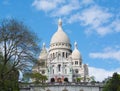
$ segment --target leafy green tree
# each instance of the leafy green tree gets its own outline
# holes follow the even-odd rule
[[[120,91],[120,75],[116,73],[114,73],[111,79],[108,80],[105,85],[103,91]]]
[[[77,79],[76,77],[77,82],[81,82],[82,79],[83,81],[83,78],[82,77],[78,77]]]
[[[31,78],[32,79],[32,83],[39,84],[44,84],[46,82],[47,78],[46,76],[41,74],[37,72],[32,72],[34,73],[26,73],[24,76],[27,78]]]
[[[85,79],[89,82],[91,79],[92,78],[88,77]]]
[[[95,77],[93,76],[90,77],[91,82],[94,82],[95,81]]]
[[[14,19],[5,19],[0,22],[0,91],[8,91],[18,83],[18,70],[22,70],[24,71],[30,68],[32,62],[33,63],[36,59],[36,57],[39,51],[38,43],[38,39],[35,34],[30,31],[30,29],[21,22],[18,21]],[[14,84],[12,84],[12,80],[13,82]],[[14,91],[16,90],[11,90]],[[15,79],[14,77],[15,75]],[[16,83],[14,83],[15,81]]]
[[[41,74],[36,72],[37,73],[32,73],[31,76],[32,79],[34,79],[34,82],[37,83],[42,83],[43,84],[47,79],[47,77]]]
[[[6,80],[5,78],[4,83],[2,79],[0,79],[0,91],[9,91],[7,90],[14,91],[18,91],[19,90],[18,83],[19,73],[17,69],[15,69],[8,73],[7,77],[6,75]],[[3,58],[1,54],[0,55],[0,71],[3,65],[2,62],[3,64],[2,60],[3,62],[2,58]],[[9,69],[10,67],[11,69],[11,65],[9,64],[7,64],[5,68],[6,73]]]

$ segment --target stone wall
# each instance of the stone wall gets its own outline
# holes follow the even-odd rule
[[[47,86],[37,85],[32,84],[26,85],[21,85],[20,87],[20,91],[102,91],[103,87],[103,84],[101,83],[97,84],[99,83],[91,84],[92,83],[82,84],[84,83],[78,84],[72,83],[66,84],[62,84],[56,83],[54,84],[48,84]]]

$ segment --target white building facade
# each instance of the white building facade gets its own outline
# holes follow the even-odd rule
[[[88,69],[88,65],[84,64],[83,64],[82,60],[82,56],[81,56],[80,52],[77,47],[77,42],[74,43],[74,50],[71,49],[71,45],[70,40],[65,32],[63,31],[62,26],[62,21],[63,20],[59,19],[58,24],[58,28],[56,32],[53,35],[51,39],[50,46],[48,52],[45,46],[45,44],[43,44],[43,47],[40,54],[38,64],[36,64],[33,68],[33,72],[35,71],[47,76],[48,78],[48,82],[63,82],[67,81],[68,82],[72,82],[77,81],[78,78],[82,80],[80,81],[87,81],[87,78],[89,78]]]

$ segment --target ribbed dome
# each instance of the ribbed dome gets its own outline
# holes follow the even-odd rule
[[[77,48],[77,44],[76,41],[74,45],[75,47],[72,53],[72,59],[81,59],[81,55],[78,49]]]
[[[53,35],[50,43],[52,44],[53,43],[60,43],[58,42],[66,43],[70,43],[70,41],[68,37],[64,31],[63,32],[62,25],[62,21],[63,20],[59,19],[58,24],[58,28],[57,32]]]

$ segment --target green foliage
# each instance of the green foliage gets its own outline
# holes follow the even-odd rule
[[[75,79],[78,81],[76,82],[82,82],[80,81],[84,78],[80,77]]]
[[[13,91],[19,91],[18,77],[18,73],[19,74],[17,70],[13,69],[15,70],[13,70],[7,74],[6,79],[0,79],[0,91],[10,91],[8,90]],[[9,70],[8,68],[9,66],[5,68],[5,72]],[[2,64],[0,64],[0,69],[2,66]]]
[[[104,87],[103,91],[120,91],[120,75],[116,73],[114,73],[111,79],[108,80]]]
[[[31,78],[33,83],[38,84],[44,84],[46,82],[47,78],[46,76],[41,74],[37,72],[33,72],[35,73],[28,73],[24,74],[24,78],[26,79],[27,78]]]
[[[35,59],[36,61],[36,55],[38,54],[39,50],[39,48],[37,44],[38,39],[35,34],[31,32],[29,28],[22,23],[24,22],[20,22],[14,19],[4,19],[4,20],[0,22],[0,91],[18,91],[18,82],[19,74],[18,70],[22,70],[24,71],[30,68],[31,66],[31,62],[32,64]]]
[[[91,82],[94,82],[95,81],[95,77],[93,76],[90,77]]]
[[[47,79],[47,77],[41,74],[36,72],[37,73],[32,73],[31,76],[32,79],[34,79],[34,82],[38,84],[38,83],[42,83],[43,84]]]

